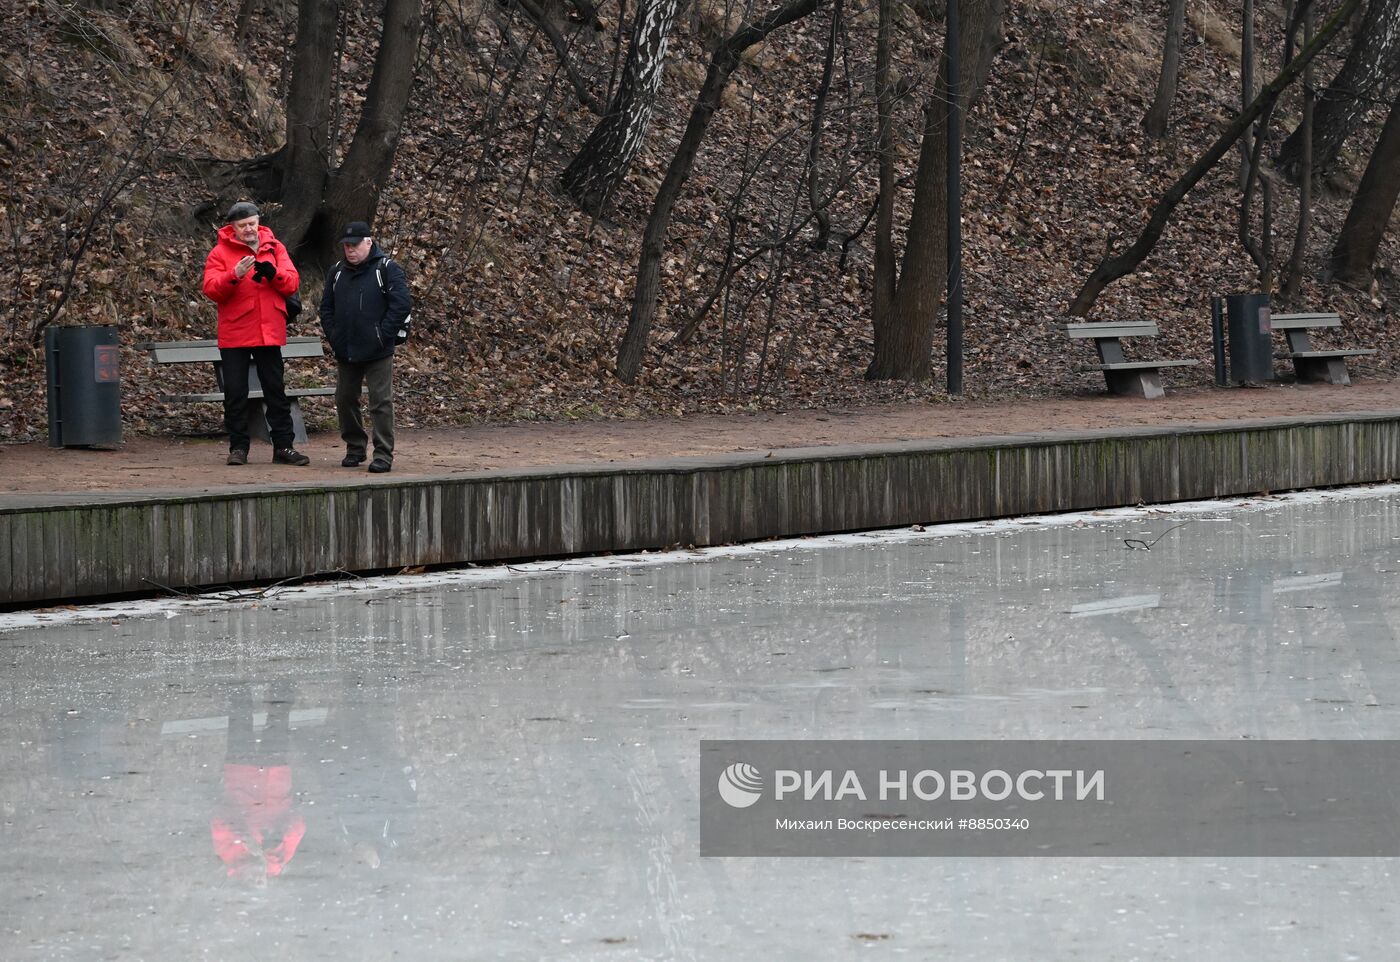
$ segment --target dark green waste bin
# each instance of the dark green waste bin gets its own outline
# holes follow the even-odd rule
[[[51,327],[45,330],[45,350],[47,373],[49,445],[55,447],[76,447],[119,444],[121,440],[119,345],[116,329],[109,326]]]
[[[1229,381],[1236,384],[1265,382],[1274,380],[1270,297],[1266,295],[1230,295],[1226,299],[1229,342]]]

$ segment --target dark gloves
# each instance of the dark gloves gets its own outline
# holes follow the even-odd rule
[[[253,278],[255,283],[265,281],[271,282],[277,275],[276,267],[272,262],[256,261],[253,270]]]

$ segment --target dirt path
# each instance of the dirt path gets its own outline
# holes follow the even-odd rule
[[[1185,389],[1155,401],[1099,396],[999,403],[915,405],[628,421],[522,423],[399,431],[393,478],[557,464],[592,463],[795,447],[1183,423],[1341,412],[1400,410],[1400,382],[1376,381],[1346,387],[1277,385],[1259,389]],[[116,451],[65,450],[34,444],[0,446],[0,475],[5,493],[224,487],[322,479],[348,480],[365,474],[338,466],[343,450],[337,435],[314,434],[305,449],[313,463],[304,469],[270,464],[270,447],[254,443],[252,465],[235,468],[223,465],[226,448],[222,439],[132,437]]]

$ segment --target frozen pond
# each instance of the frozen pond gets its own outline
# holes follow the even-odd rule
[[[249,603],[0,631],[0,849],[7,863],[0,895],[0,959],[687,959],[897,957],[924,959],[1396,959],[1400,938],[1398,868],[1388,859],[699,859],[698,752],[700,738],[1210,738],[1400,738],[1399,494],[1389,492],[1128,512],[796,545],[660,564],[574,564],[462,577],[418,589],[287,592]]]

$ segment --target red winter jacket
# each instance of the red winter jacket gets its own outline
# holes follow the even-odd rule
[[[230,876],[258,850],[265,856],[268,876],[279,876],[292,858],[306,830],[305,820],[292,806],[291,768],[285,765],[262,768],[256,766],[225,764],[224,769],[224,803],[221,811],[210,821],[214,851],[226,865]]]
[[[285,298],[296,291],[299,285],[299,275],[283,244],[276,239],[270,228],[259,226],[259,249],[255,253],[235,236],[232,225],[226,225],[218,231],[218,241],[206,259],[203,283],[203,293],[218,305],[217,322],[217,338],[219,348],[278,346],[284,345],[287,339]],[[255,281],[253,269],[239,279],[233,270],[240,259],[252,253],[261,261],[273,262],[277,272],[271,283]]]

